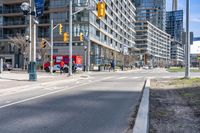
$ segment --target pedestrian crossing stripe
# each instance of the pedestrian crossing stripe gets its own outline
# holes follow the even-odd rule
[[[120,79],[124,79],[128,77],[119,77],[121,78],[117,78]]]

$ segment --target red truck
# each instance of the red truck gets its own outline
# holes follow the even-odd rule
[[[64,61],[65,65],[64,66],[64,72],[67,73],[68,73],[69,63],[69,56],[67,55],[53,55],[53,62],[54,64],[53,68],[53,72],[60,71],[60,65],[61,61]],[[73,55],[72,57],[72,61],[75,61],[77,69],[78,70],[82,70],[83,64],[83,60],[82,56],[77,55]],[[48,62],[44,64],[44,69],[46,72],[50,72],[50,62]]]

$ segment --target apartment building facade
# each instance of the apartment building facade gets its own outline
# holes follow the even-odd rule
[[[171,36],[165,32],[161,30],[149,22],[147,21],[137,21],[136,24],[136,47],[140,49],[141,50],[137,52],[138,58],[138,65],[143,66],[143,65],[158,66],[165,67],[163,66],[169,65],[170,61],[170,52]]]
[[[184,60],[184,51],[183,47],[184,47],[182,43],[174,40],[172,40],[171,45],[171,65],[174,66],[183,66]]]
[[[109,63],[109,61],[115,59],[118,64],[123,63],[123,54],[128,54],[134,49],[135,45],[135,13],[136,9],[130,0],[115,0],[111,1],[106,1],[106,17],[99,19],[97,16],[97,11],[89,11],[85,10],[73,16],[73,55],[80,55],[84,56],[84,48],[88,45],[88,41],[90,41],[91,47],[90,55],[91,65],[96,66]],[[8,58],[13,57],[6,61],[10,61],[14,67],[22,65],[20,63],[21,56],[19,51],[15,46],[9,43],[8,36],[14,36],[18,33],[25,35],[28,35],[28,21],[28,17],[22,15],[20,8],[21,3],[25,0],[2,0],[0,3],[0,48],[1,46],[0,56]],[[42,38],[50,40],[50,22],[53,18],[54,25],[61,23],[63,24],[63,32],[69,32],[69,0],[45,0],[44,15],[39,19],[39,23],[37,26],[37,50],[41,49],[40,48],[40,42]],[[68,43],[66,45],[63,41],[63,36],[58,34],[58,28],[54,30],[54,55],[67,55],[69,50]],[[73,11],[77,11],[83,6],[87,6],[89,1],[90,4],[96,5],[98,1],[96,0],[73,0]],[[85,37],[88,39],[83,42],[79,40],[80,33],[83,33]],[[39,52],[37,52],[37,58],[39,61]],[[50,50],[48,50],[48,55],[50,54]]]

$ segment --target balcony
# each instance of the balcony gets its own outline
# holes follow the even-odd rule
[[[28,24],[24,21],[4,21],[4,25],[3,23],[4,26],[15,25],[24,25]]]
[[[21,13],[23,12],[19,9],[21,8],[11,9],[13,8],[9,9],[2,9],[4,10],[0,13],[4,14],[15,13]]]
[[[3,0],[3,4],[14,4],[21,3],[25,1],[29,1],[27,0]]]
[[[50,24],[50,19],[39,19],[39,23],[42,24]]]

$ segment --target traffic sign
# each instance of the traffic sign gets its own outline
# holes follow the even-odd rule
[[[45,0],[35,0],[36,16],[37,17],[41,17],[43,15],[44,9],[44,4]]]

